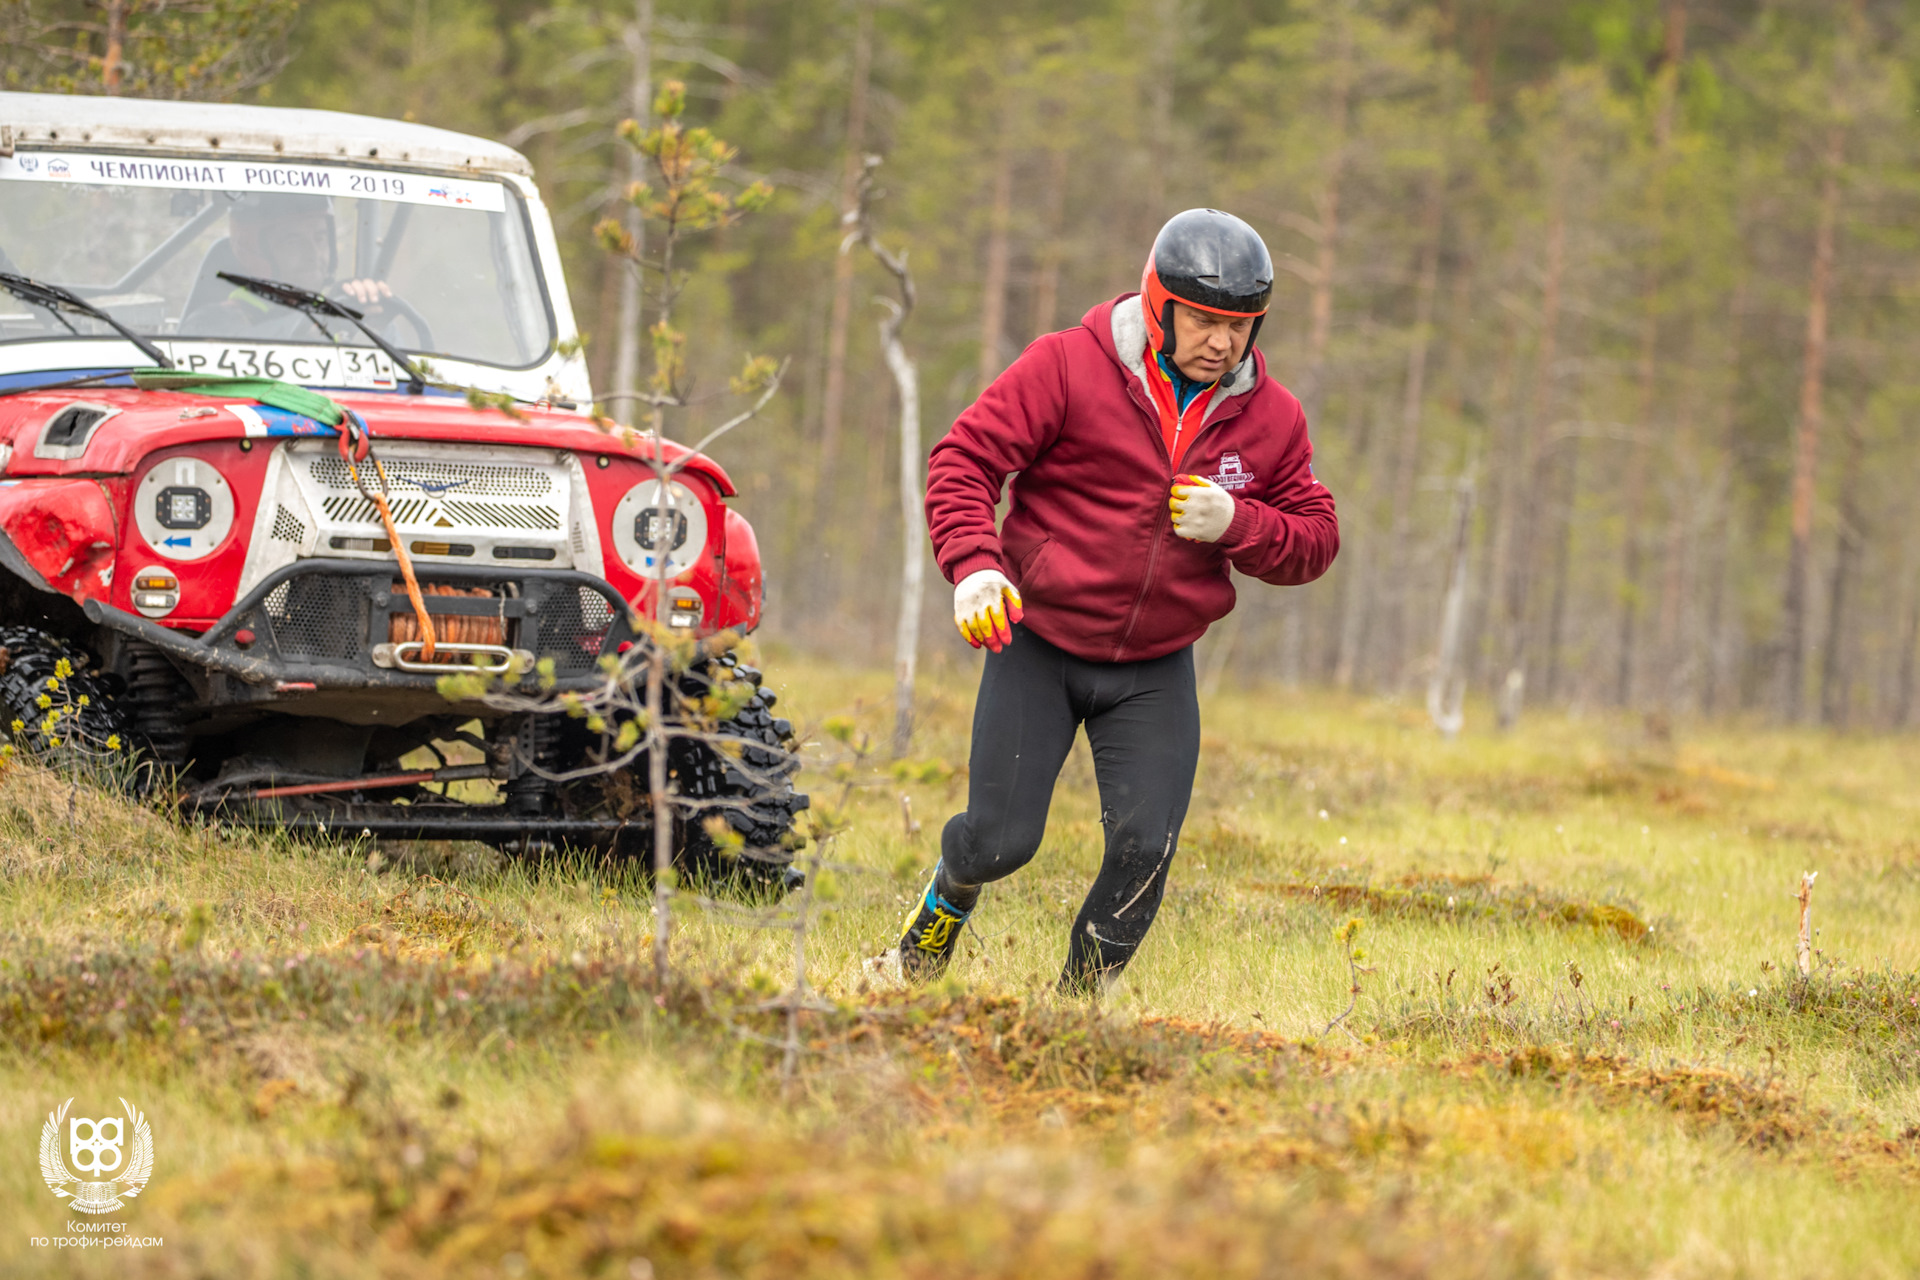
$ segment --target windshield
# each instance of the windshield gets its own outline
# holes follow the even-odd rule
[[[554,335],[519,196],[506,183],[341,166],[123,157],[89,153],[20,152],[0,160],[0,269],[67,288],[137,331],[174,342],[324,343],[367,348],[367,340],[345,321],[316,322],[220,280],[221,271],[268,279],[322,292],[367,315],[367,322],[403,351],[516,368],[536,364],[550,351]],[[0,342],[109,334],[105,326],[77,315],[60,316],[0,294]]]

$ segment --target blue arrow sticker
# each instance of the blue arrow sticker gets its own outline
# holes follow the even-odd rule
[[[163,538],[161,545],[169,547],[180,547],[189,548],[193,545],[191,536],[184,535]]]

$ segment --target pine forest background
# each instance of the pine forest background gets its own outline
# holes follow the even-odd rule
[[[1027,342],[1136,284],[1151,235],[1170,213],[1201,204],[1235,210],[1262,231],[1282,268],[1262,342],[1272,372],[1306,402],[1321,476],[1339,499],[1344,550],[1329,576],[1302,590],[1243,589],[1241,609],[1201,644],[1209,685],[1265,678],[1418,696],[1434,670],[1449,579],[1465,570],[1461,672],[1489,700],[1629,707],[1654,717],[1739,712],[1867,728],[1913,724],[1920,615],[1920,530],[1914,493],[1920,450],[1920,124],[1914,94],[1920,6],[1903,0],[1076,0],[645,0],[624,4],[489,0],[1,0],[0,63],[11,86],[255,100],[401,117],[505,140],[530,156],[557,222],[597,389],[615,385],[622,268],[593,238],[630,178],[614,130],[668,77],[689,84],[690,116],[739,146],[738,176],[775,184],[770,210],[698,242],[701,271],[678,312],[707,385],[721,385],[744,351],[793,357],[793,375],[764,418],[717,447],[768,559],[768,639],[851,657],[890,654],[899,538],[896,403],[875,327],[892,282],[864,251],[837,254],[860,155],[880,154],[879,240],[907,251],[921,297],[905,339],[920,366],[926,447]],[[965,659],[934,590],[924,645],[936,662]]]

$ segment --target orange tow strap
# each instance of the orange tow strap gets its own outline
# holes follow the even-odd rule
[[[390,485],[382,464],[372,453],[370,432],[358,414],[348,411],[339,428],[338,448],[356,488],[375,506],[381,518],[418,622],[422,641],[421,658],[422,662],[433,662],[436,651],[436,634],[408,553],[393,520],[389,503]],[[355,461],[370,461],[379,480],[379,492],[370,491],[360,473]]]

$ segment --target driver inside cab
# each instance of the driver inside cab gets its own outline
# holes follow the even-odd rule
[[[369,322],[379,328],[391,290],[386,281],[373,279],[336,280],[337,254],[332,197],[302,194],[252,193],[235,198],[227,214],[226,253],[218,242],[209,253],[179,331],[184,335],[314,340],[321,336],[310,319],[217,278],[217,271],[227,271],[324,293],[367,313]]]

